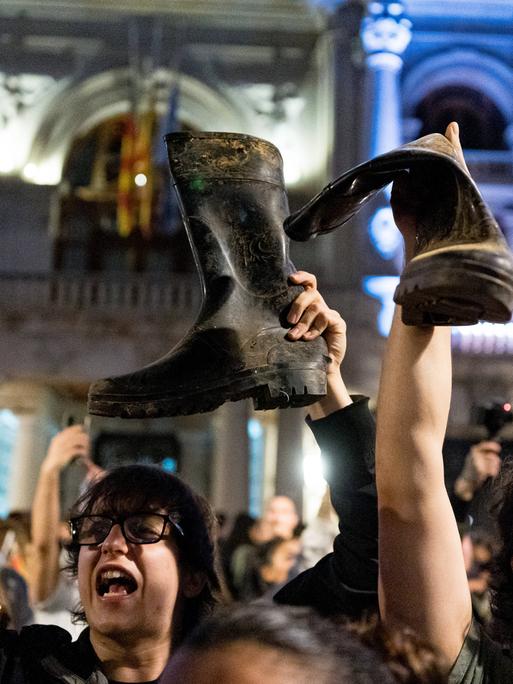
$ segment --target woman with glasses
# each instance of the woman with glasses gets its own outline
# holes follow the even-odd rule
[[[70,569],[77,575],[83,611],[79,615],[87,619],[90,629],[80,637],[89,640],[100,661],[109,660],[105,672],[111,679],[122,681],[152,681],[159,675],[168,659],[170,651],[215,603],[214,593],[220,588],[214,565],[213,517],[208,504],[179,479],[157,467],[134,465],[116,469],[94,484],[77,502],[71,516],[72,543],[70,547]],[[120,644],[131,644],[129,658]]]
[[[70,523],[72,540],[68,548],[70,572],[78,578],[80,603],[75,614],[89,625],[73,643],[68,632],[56,626],[40,625],[25,628],[19,633],[0,629],[0,683],[5,684],[33,684],[66,683],[113,684],[120,682],[157,683],[173,649],[214,605],[219,583],[214,565],[213,516],[208,504],[180,479],[155,466],[131,465],[112,470],[91,485],[73,507]]]

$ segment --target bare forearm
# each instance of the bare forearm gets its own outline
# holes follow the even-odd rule
[[[33,601],[44,601],[54,589],[58,580],[59,546],[60,500],[59,501],[60,470],[55,467],[47,467],[43,464],[33,500],[31,518],[32,547],[34,556],[31,572],[31,588]]]
[[[379,464],[378,477],[378,487],[382,501],[390,490],[394,497],[398,487],[413,498],[419,494],[418,488],[432,491],[430,481],[435,478],[437,485],[443,482],[443,466],[441,451],[447,424],[451,392],[451,372],[450,329],[442,327],[434,328],[420,328],[402,325],[399,308],[395,316],[383,365],[378,403],[377,433],[378,461],[381,455],[386,454]],[[412,451],[416,453],[416,459],[411,458]]]
[[[376,460],[380,537],[381,611],[386,622],[407,624],[440,651],[448,670],[458,654],[471,618],[471,607],[458,531],[444,485],[442,449],[450,402],[451,382],[450,328],[419,328],[403,326],[397,311],[384,360],[378,403]]]

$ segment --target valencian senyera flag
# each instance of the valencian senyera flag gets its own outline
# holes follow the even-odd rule
[[[121,236],[126,237],[131,234],[134,229],[138,228],[142,234],[148,237],[151,233],[153,183],[152,160],[152,141],[156,118],[155,111],[151,109],[136,116],[131,113],[127,117],[124,123],[121,142],[120,165],[118,181],[117,206],[117,215],[118,231]]]

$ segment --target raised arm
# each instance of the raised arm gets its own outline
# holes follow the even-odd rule
[[[448,670],[457,658],[471,621],[471,605],[458,530],[444,484],[442,446],[447,424],[451,392],[451,355],[450,328],[440,327],[419,328],[402,324],[399,307],[395,315],[384,358],[378,402],[376,457],[380,540],[380,605],[383,618],[390,624],[407,624],[439,651]],[[414,218],[396,194],[396,220],[405,237],[406,255],[410,256],[415,232]],[[457,128],[451,125],[445,134],[460,149]]]
[[[338,312],[329,309],[316,288],[315,277],[300,271],[294,278],[294,282],[305,286],[305,292],[298,297],[290,313],[289,320],[295,324],[289,335],[293,339],[323,334],[326,339],[331,360],[328,372],[328,391],[326,397],[308,408],[309,416],[308,423],[313,432],[322,452],[332,503],[340,519],[339,532],[334,544],[334,551],[286,585],[275,597],[276,602],[294,605],[310,605],[325,614],[344,614],[356,618],[364,612],[377,609],[377,509],[374,476],[374,458],[375,426],[365,397],[350,397],[341,375],[341,365],[346,351],[346,327]]]
[[[81,458],[85,463],[95,467],[89,460],[89,438],[82,425],[74,425],[63,430],[53,438],[41,467],[32,506],[31,532],[32,538],[32,559],[30,577],[32,600],[36,602],[45,601],[56,589],[59,577],[60,533],[61,520],[60,499],[60,476],[63,469],[76,458]]]

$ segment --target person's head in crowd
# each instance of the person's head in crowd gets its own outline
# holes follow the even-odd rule
[[[473,548],[474,563],[479,567],[483,569],[489,569],[491,562],[496,551],[496,545],[494,537],[486,529],[480,528],[475,528],[471,530],[471,537]]]
[[[254,520],[253,524],[249,527],[248,532],[249,543],[253,545],[259,545],[270,541],[274,536],[272,527],[264,518],[259,518]]]
[[[441,675],[434,655],[427,647],[419,646],[411,635],[393,637],[375,623],[357,628],[350,628],[320,617],[311,608],[278,606],[271,604],[252,604],[218,611],[200,625],[171,659],[161,679],[161,684],[258,684],[262,682],[268,684],[376,684],[416,683],[429,684],[441,684],[446,681]]]
[[[268,585],[280,585],[287,581],[290,572],[296,563],[301,550],[301,542],[299,538],[284,539],[276,536],[275,538],[259,547],[257,551],[256,563],[261,580]]]
[[[30,513],[21,511],[12,511],[5,520],[0,520],[0,551],[2,564],[6,563],[20,574],[27,579],[28,575],[28,565],[30,561],[31,546],[30,541]]]
[[[241,545],[251,543],[250,534],[250,530],[255,523],[256,522],[254,517],[248,513],[242,512],[237,515],[234,520],[230,531],[224,541],[224,548],[231,551]]]
[[[299,518],[294,501],[288,496],[277,495],[271,498],[266,504],[262,518],[263,522],[270,528],[273,537],[281,537],[285,539],[291,538],[294,534],[299,524]]]
[[[143,465],[117,467],[92,484],[73,507],[71,515],[72,541],[69,547],[70,569],[78,578],[81,606],[76,617],[87,620],[93,647],[101,640],[118,640],[128,645],[132,639],[158,639],[174,646],[212,609],[219,584],[214,564],[214,550],[213,531],[215,519],[207,503],[178,478],[155,466]]]

